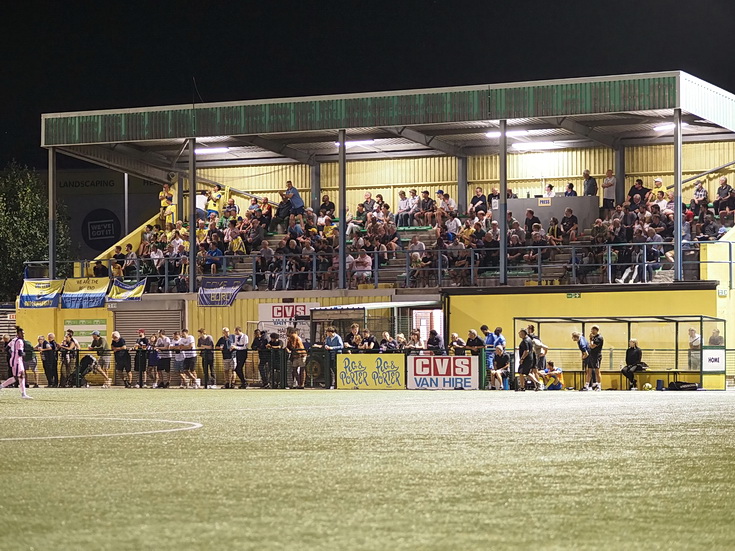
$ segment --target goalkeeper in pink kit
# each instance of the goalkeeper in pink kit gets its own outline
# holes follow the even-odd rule
[[[16,337],[10,341],[8,348],[10,353],[9,360],[12,376],[3,382],[0,386],[0,388],[6,388],[17,381],[21,391],[21,397],[25,399],[32,399],[26,394],[25,375],[25,370],[23,361],[24,351],[24,333],[22,328],[16,325]]]

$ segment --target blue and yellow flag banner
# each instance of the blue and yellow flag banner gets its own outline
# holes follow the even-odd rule
[[[112,302],[137,301],[141,300],[143,294],[146,286],[146,279],[144,279],[139,282],[134,284],[127,284],[118,280],[113,280],[107,296],[107,302]]]
[[[58,307],[62,290],[63,289],[65,280],[24,280],[20,296],[20,308],[54,308]]]
[[[222,277],[203,277],[198,294],[198,306],[220,306],[224,307],[231,306],[235,299],[239,291],[246,280],[244,277],[239,277],[226,276]]]
[[[106,278],[73,278],[67,279],[61,298],[61,304],[62,308],[91,308],[104,307],[106,295],[110,279]]]

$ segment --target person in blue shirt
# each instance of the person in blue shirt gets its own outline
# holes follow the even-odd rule
[[[336,355],[343,352],[344,345],[342,339],[333,326],[328,326],[326,329],[327,338],[325,339],[324,348],[330,352],[330,371],[332,383],[331,387],[334,387],[336,380]]]
[[[588,359],[590,355],[590,348],[588,343],[586,339],[583,335],[578,332],[572,332],[572,340],[577,343],[580,352],[585,373],[588,366]],[[583,390],[589,390],[589,383],[586,383]]]
[[[218,248],[214,242],[212,242],[206,256],[205,263],[205,268],[209,269],[213,275],[219,271],[221,271],[223,254],[221,250]]]
[[[286,181],[286,190],[282,192],[279,192],[282,197],[289,200],[291,204],[291,212],[290,212],[292,219],[298,219],[301,226],[303,226],[304,202],[298,191],[293,185],[292,181]]]

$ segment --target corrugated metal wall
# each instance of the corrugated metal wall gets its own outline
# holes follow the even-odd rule
[[[347,204],[353,212],[356,204],[362,201],[365,192],[370,191],[374,196],[380,193],[391,206],[397,206],[398,190],[416,188],[419,192],[426,189],[433,195],[439,188],[456,198],[457,188],[456,178],[457,168],[456,158],[443,156],[390,160],[353,161],[347,164]],[[614,167],[614,155],[611,149],[600,147],[594,148],[512,154],[508,158],[509,185],[519,197],[541,194],[546,184],[553,184],[557,191],[563,191],[567,182],[573,182],[578,191],[581,187],[583,170],[588,169],[600,180],[607,169]],[[299,189],[307,202],[311,183],[309,167],[302,165],[277,165],[268,167],[251,167],[204,169],[197,171],[200,176],[243,190],[265,195],[274,200],[278,200],[278,191],[284,189],[286,180],[291,179]],[[636,178],[641,178],[650,185],[655,177],[661,177],[666,185],[673,185],[673,147],[665,145],[626,147],[627,177],[624,182],[627,191]],[[716,142],[683,144],[683,168],[684,179],[735,160],[735,142]],[[498,156],[479,156],[469,158],[468,169],[469,188],[468,195],[472,197],[474,184],[480,185],[487,191],[498,185]],[[328,193],[338,207],[338,163],[324,163],[321,167],[321,193]],[[719,176],[724,175],[730,177],[735,170],[727,170],[704,178],[711,195],[715,193]],[[690,199],[693,182],[684,186],[685,200]],[[247,202],[240,205],[246,208]]]

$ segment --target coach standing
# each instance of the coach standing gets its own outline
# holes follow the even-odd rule
[[[240,326],[235,327],[233,348],[235,351],[235,355],[236,363],[235,372],[240,380],[240,389],[247,389],[247,384],[244,372],[244,367],[247,359],[249,339],[247,334],[243,333]]]

